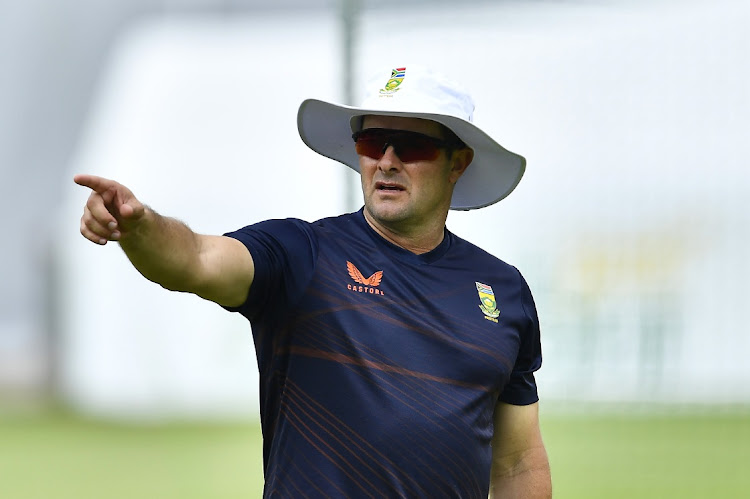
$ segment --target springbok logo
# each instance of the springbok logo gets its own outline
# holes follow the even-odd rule
[[[381,283],[383,276],[383,271],[378,271],[374,273],[369,277],[365,278],[363,274],[359,270],[352,262],[347,261],[347,270],[352,280],[360,286],[348,284],[348,289],[356,292],[381,295],[385,294],[381,290],[376,289]]]
[[[385,85],[383,89],[380,90],[380,94],[387,95],[393,94],[398,91],[400,86],[404,79],[406,74],[406,68],[405,67],[401,68],[392,69],[392,73],[390,78]]]
[[[497,318],[501,312],[497,309],[497,305],[494,293],[490,285],[484,284],[479,282],[475,282],[480,301],[479,307],[484,314],[486,319],[497,323]]]

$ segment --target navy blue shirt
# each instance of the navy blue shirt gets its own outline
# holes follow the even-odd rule
[[[228,234],[244,243],[254,258],[256,273],[246,303],[235,309],[251,321],[260,373],[261,421],[264,439],[265,497],[488,497],[494,410],[498,400],[522,406],[539,400],[533,373],[542,365],[538,319],[530,290],[518,270],[446,230],[442,244],[426,254],[416,255],[385,240],[367,224],[362,211],[309,223],[294,219],[265,221]]]

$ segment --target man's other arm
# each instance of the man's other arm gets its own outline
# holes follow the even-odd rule
[[[490,482],[490,497],[496,499],[539,499],[551,497],[551,477],[548,457],[543,443],[539,426],[538,403],[520,406],[500,402],[496,407],[494,417],[494,432],[492,442],[492,462]]]

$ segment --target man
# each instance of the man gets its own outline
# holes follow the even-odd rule
[[[132,263],[144,276],[168,289],[194,293],[247,317],[252,326],[261,379],[261,420],[264,438],[265,497],[488,497],[550,497],[549,463],[539,430],[537,391],[533,373],[542,365],[538,321],[531,293],[519,271],[449,232],[445,227],[448,209],[471,209],[490,205],[511,193],[526,167],[523,158],[507,151],[470,122],[474,104],[464,91],[443,77],[418,66],[391,70],[375,79],[363,107],[353,108],[308,99],[299,107],[298,126],[302,139],[314,150],[360,171],[365,206],[358,212],[309,223],[294,219],[265,221],[222,236],[196,234],[181,222],[162,216],[140,202],[129,189],[113,181],[87,175],[76,175],[75,182],[92,189],[81,222],[81,233],[96,244],[118,241]]]

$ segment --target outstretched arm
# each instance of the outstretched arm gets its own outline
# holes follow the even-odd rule
[[[255,273],[252,257],[243,244],[233,238],[197,234],[183,223],[175,219],[162,216],[138,200],[128,188],[112,180],[90,175],[77,175],[73,178],[76,183],[92,190],[85,206],[80,229],[83,236],[94,243],[103,245],[110,241],[118,241],[130,261],[142,275],[170,290],[190,292],[225,306],[238,306],[245,301]]]
[[[500,402],[496,407],[494,418],[494,432],[492,442],[493,456],[492,460],[490,498],[539,499],[551,497],[551,479],[548,458],[541,436],[538,417],[538,403],[525,406],[516,406]]]

